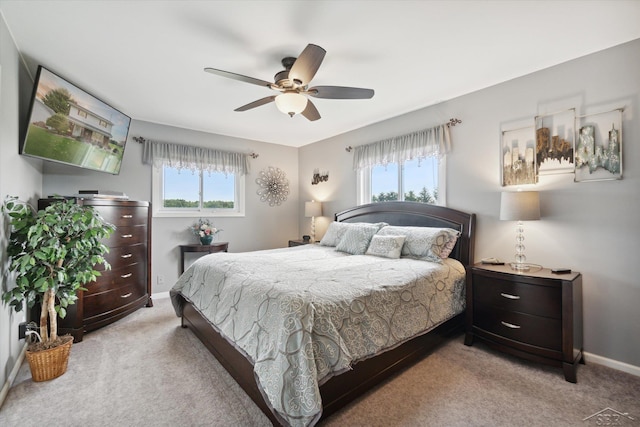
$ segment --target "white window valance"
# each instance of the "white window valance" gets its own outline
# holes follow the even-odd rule
[[[144,140],[143,145],[143,163],[150,164],[158,168],[163,166],[167,166],[178,169],[187,169],[193,172],[200,171],[228,173],[243,175],[248,174],[250,170],[249,165],[248,154],[237,153],[180,144]]]
[[[364,168],[415,159],[423,159],[429,157],[442,156],[449,152],[451,146],[449,126],[445,124],[404,135],[390,138],[372,143],[354,147],[354,153],[353,166],[356,171]]]

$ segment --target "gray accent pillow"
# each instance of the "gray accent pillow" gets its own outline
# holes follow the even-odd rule
[[[389,224],[383,222],[374,224],[368,223],[355,223],[337,222],[333,221],[329,226],[327,230],[319,243],[321,245],[334,247],[338,245],[348,228],[353,227],[360,225],[371,225],[376,226],[377,230]]]
[[[353,225],[347,228],[339,243],[336,246],[336,250],[354,255],[360,255],[365,254],[372,238],[380,228],[376,225],[370,224],[360,224],[358,225]]]
[[[401,235],[405,236],[405,241],[402,249],[401,256],[411,258],[441,263],[443,259],[448,257],[454,247],[460,233],[456,230],[448,228],[422,227],[413,227],[385,226],[377,233],[382,236],[393,235]]]
[[[382,236],[377,234],[373,236],[366,253],[366,255],[370,255],[395,259],[400,258],[403,245],[405,240],[405,236]]]

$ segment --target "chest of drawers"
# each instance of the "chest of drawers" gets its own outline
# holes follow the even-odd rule
[[[584,363],[582,352],[582,277],[580,273],[554,274],[548,269],[541,269],[537,271],[517,273],[508,266],[475,265],[468,270],[466,328],[465,344],[472,345],[474,338],[480,339],[498,350],[531,360],[562,367],[567,381],[576,382],[576,369],[579,362]]]
[[[72,334],[76,342],[82,341],[84,333],[109,324],[124,317],[143,306],[152,306],[150,271],[151,226],[150,217],[150,203],[142,201],[127,201],[84,199],[77,199],[77,203],[94,207],[106,221],[116,226],[114,233],[104,242],[111,250],[104,256],[112,268],[105,271],[103,266],[96,267],[101,274],[96,281],[85,285],[86,291],[80,292],[76,303],[68,308],[66,317],[58,320],[59,334]],[[38,204],[39,210],[56,201],[51,199],[41,199]]]

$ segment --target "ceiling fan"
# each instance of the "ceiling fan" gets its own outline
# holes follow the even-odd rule
[[[296,114],[301,114],[310,121],[318,120],[321,116],[315,106],[306,95],[318,98],[333,99],[371,99],[374,95],[374,90],[370,89],[336,86],[320,86],[308,87],[309,83],[317,72],[324,58],[326,52],[322,47],[309,43],[298,58],[288,57],[282,58],[282,65],[286,68],[274,75],[274,83],[222,70],[206,67],[204,71],[217,75],[265,87],[281,92],[279,95],[268,96],[237,108],[233,111],[246,111],[274,101],[279,110],[292,117]]]

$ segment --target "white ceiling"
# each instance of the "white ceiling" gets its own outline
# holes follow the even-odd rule
[[[287,1],[50,1],[0,0],[0,9],[31,73],[41,64],[137,120],[298,147],[450,99],[640,37],[640,1]],[[233,112],[237,107],[275,93],[267,89],[203,72],[204,67],[218,68],[268,81],[281,69],[281,57],[297,56],[309,42],[322,46],[328,52],[311,85],[357,86],[376,90],[371,100],[346,100],[312,99],[323,118],[313,123],[300,116],[289,118],[270,104],[244,112]]]

